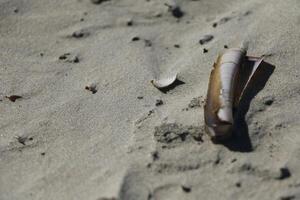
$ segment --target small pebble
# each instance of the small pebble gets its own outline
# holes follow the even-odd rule
[[[139,100],[143,99],[143,96],[138,96],[137,99],[139,99]]]
[[[7,98],[12,102],[14,102],[18,99],[22,98],[22,96],[16,95],[12,95],[10,96],[6,96],[6,98]]]
[[[281,168],[280,169],[280,176],[276,178],[279,180],[283,180],[288,178],[291,177],[291,174],[289,169],[285,167]]]
[[[95,94],[97,92],[96,85],[92,84],[93,85],[87,86],[86,85],[85,89],[92,92],[92,94]]]
[[[226,45],[223,46],[225,47],[223,48],[228,49],[228,46]]]
[[[208,51],[208,49],[204,48],[203,51],[203,53],[207,53]]]

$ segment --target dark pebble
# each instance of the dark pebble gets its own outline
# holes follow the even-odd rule
[[[203,53],[207,53],[208,51],[208,49],[204,48],[203,51]]]
[[[134,37],[133,36],[132,41],[139,41],[141,39],[138,37]]]
[[[156,104],[154,105],[158,106],[163,105],[163,101],[161,99],[157,99],[156,102]]]
[[[182,186],[182,190],[187,193],[191,192],[191,188],[186,186]]]

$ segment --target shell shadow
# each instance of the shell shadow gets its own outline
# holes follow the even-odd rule
[[[261,64],[262,66],[258,68],[256,72],[255,71],[255,76],[248,85],[243,95],[235,113],[235,121],[234,126],[233,135],[230,139],[223,142],[222,144],[232,151],[245,152],[252,152],[253,148],[249,134],[248,125],[245,119],[245,117],[249,109],[251,102],[256,95],[264,88],[267,82],[274,71],[275,70],[275,66],[263,61]]]

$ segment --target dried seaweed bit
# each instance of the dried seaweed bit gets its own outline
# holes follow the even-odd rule
[[[90,1],[94,4],[100,4],[107,1],[111,1],[109,0],[92,0]]]
[[[183,17],[185,13],[183,12],[179,6],[173,6],[166,3],[164,5],[168,7],[168,11],[172,13],[172,14],[175,18],[179,18]]]
[[[280,168],[280,175],[275,179],[282,180],[286,179],[290,177],[291,177],[291,175],[290,170],[286,167],[282,167],[284,168]]]
[[[21,99],[22,97],[23,96],[16,95],[12,95],[10,96],[6,96],[6,98],[8,98],[11,102],[15,102],[17,99]]]
[[[191,187],[186,186],[182,185],[181,187],[183,191],[187,193],[191,192]]]
[[[139,41],[141,39],[138,37],[134,37],[133,36],[132,41]]]
[[[203,38],[199,40],[200,45],[203,45],[207,43],[213,39],[215,37],[213,35],[207,34],[209,35],[205,35],[202,37]]]
[[[92,84],[90,85],[85,87],[85,89],[92,92],[92,94],[95,94],[97,92],[96,85]]]
[[[151,47],[152,46],[152,42],[149,40],[146,39],[144,40],[145,44],[146,47]]]
[[[204,48],[203,51],[203,53],[207,53],[208,51],[208,49]]]

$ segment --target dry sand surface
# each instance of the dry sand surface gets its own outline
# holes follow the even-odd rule
[[[176,1],[158,0],[106,0],[97,4],[87,0],[0,0],[0,200],[59,200],[63,199],[82,200],[119,200],[250,199],[285,200],[300,199],[300,72],[300,0],[180,0]],[[243,41],[249,42],[249,55],[266,55],[265,60],[275,66],[264,86],[249,103],[244,105],[244,118],[240,119],[236,136],[224,144],[213,144],[204,132],[203,107],[211,68],[218,54],[226,45],[230,48],[238,45]],[[178,77],[183,83],[164,93],[152,86],[151,79],[169,76],[173,73],[178,73]]]

